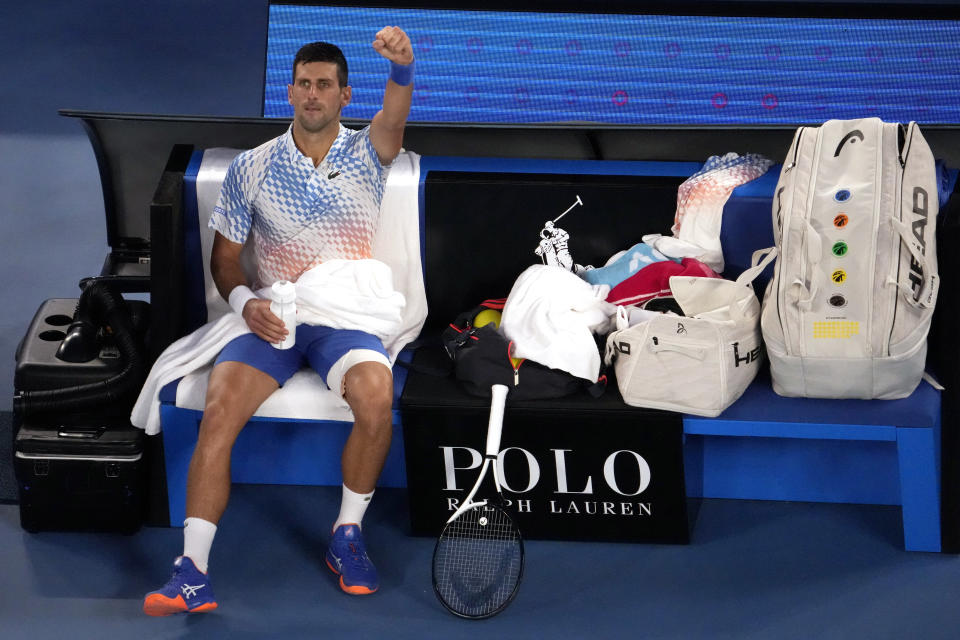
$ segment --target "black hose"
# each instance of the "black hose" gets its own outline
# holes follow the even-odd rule
[[[94,281],[85,288],[78,303],[70,333],[89,335],[90,329],[106,325],[112,329],[117,348],[125,362],[123,369],[115,375],[100,381],[50,390],[20,391],[13,399],[13,408],[22,416],[40,412],[61,411],[79,411],[97,407],[108,407],[112,410],[121,402],[131,403],[134,393],[139,391],[145,378],[145,360],[135,335],[129,312],[121,295],[106,283]]]

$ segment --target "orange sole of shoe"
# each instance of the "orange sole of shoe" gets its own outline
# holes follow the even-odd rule
[[[159,617],[185,612],[196,613],[208,612],[216,609],[218,605],[214,602],[201,605],[193,609],[188,609],[181,595],[171,600],[159,594],[152,594],[144,599],[143,612],[150,616]]]
[[[340,577],[338,582],[341,589],[345,592],[352,595],[368,595],[376,592],[378,589],[371,589],[361,586],[349,586],[344,583],[342,576],[338,570],[325,558],[325,562],[328,568],[336,575]]]
[[[360,586],[348,586],[344,584],[342,575],[339,580],[339,584],[342,590],[347,593],[353,595],[367,595],[375,593],[377,589],[370,589],[366,587]]]

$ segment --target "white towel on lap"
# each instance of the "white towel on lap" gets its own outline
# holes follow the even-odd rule
[[[295,283],[297,294],[297,324],[323,325],[337,329],[361,329],[385,341],[396,333],[401,323],[401,313],[405,305],[404,296],[393,289],[391,270],[385,263],[372,259],[360,260],[330,260],[304,273]],[[262,289],[257,295],[268,297]]]
[[[401,326],[401,313],[405,304],[404,296],[393,289],[390,267],[376,260],[331,260],[308,271],[295,283],[297,289],[298,323],[366,331],[391,344]],[[219,319],[200,328],[170,345],[157,360],[149,374],[131,414],[131,424],[145,429],[149,436],[160,432],[160,420],[158,394],[165,385],[213,362],[223,347],[233,339],[250,331],[242,317],[235,313],[228,313]],[[260,297],[268,298],[269,287],[257,292]],[[397,355],[388,349],[392,359]]]

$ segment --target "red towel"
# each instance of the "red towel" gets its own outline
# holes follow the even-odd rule
[[[613,288],[607,296],[606,301],[618,305],[642,305],[652,299],[662,297],[668,297],[672,295],[669,285],[669,277],[674,276],[693,276],[717,278],[721,277],[707,265],[693,258],[684,258],[679,264],[671,260],[653,263],[643,268]]]

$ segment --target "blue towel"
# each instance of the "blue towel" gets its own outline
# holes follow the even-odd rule
[[[611,263],[601,268],[587,270],[581,273],[581,277],[591,284],[598,285],[606,284],[613,288],[647,265],[671,259],[661,253],[649,245],[640,242],[632,247]],[[675,262],[679,263],[681,259],[672,259]]]

